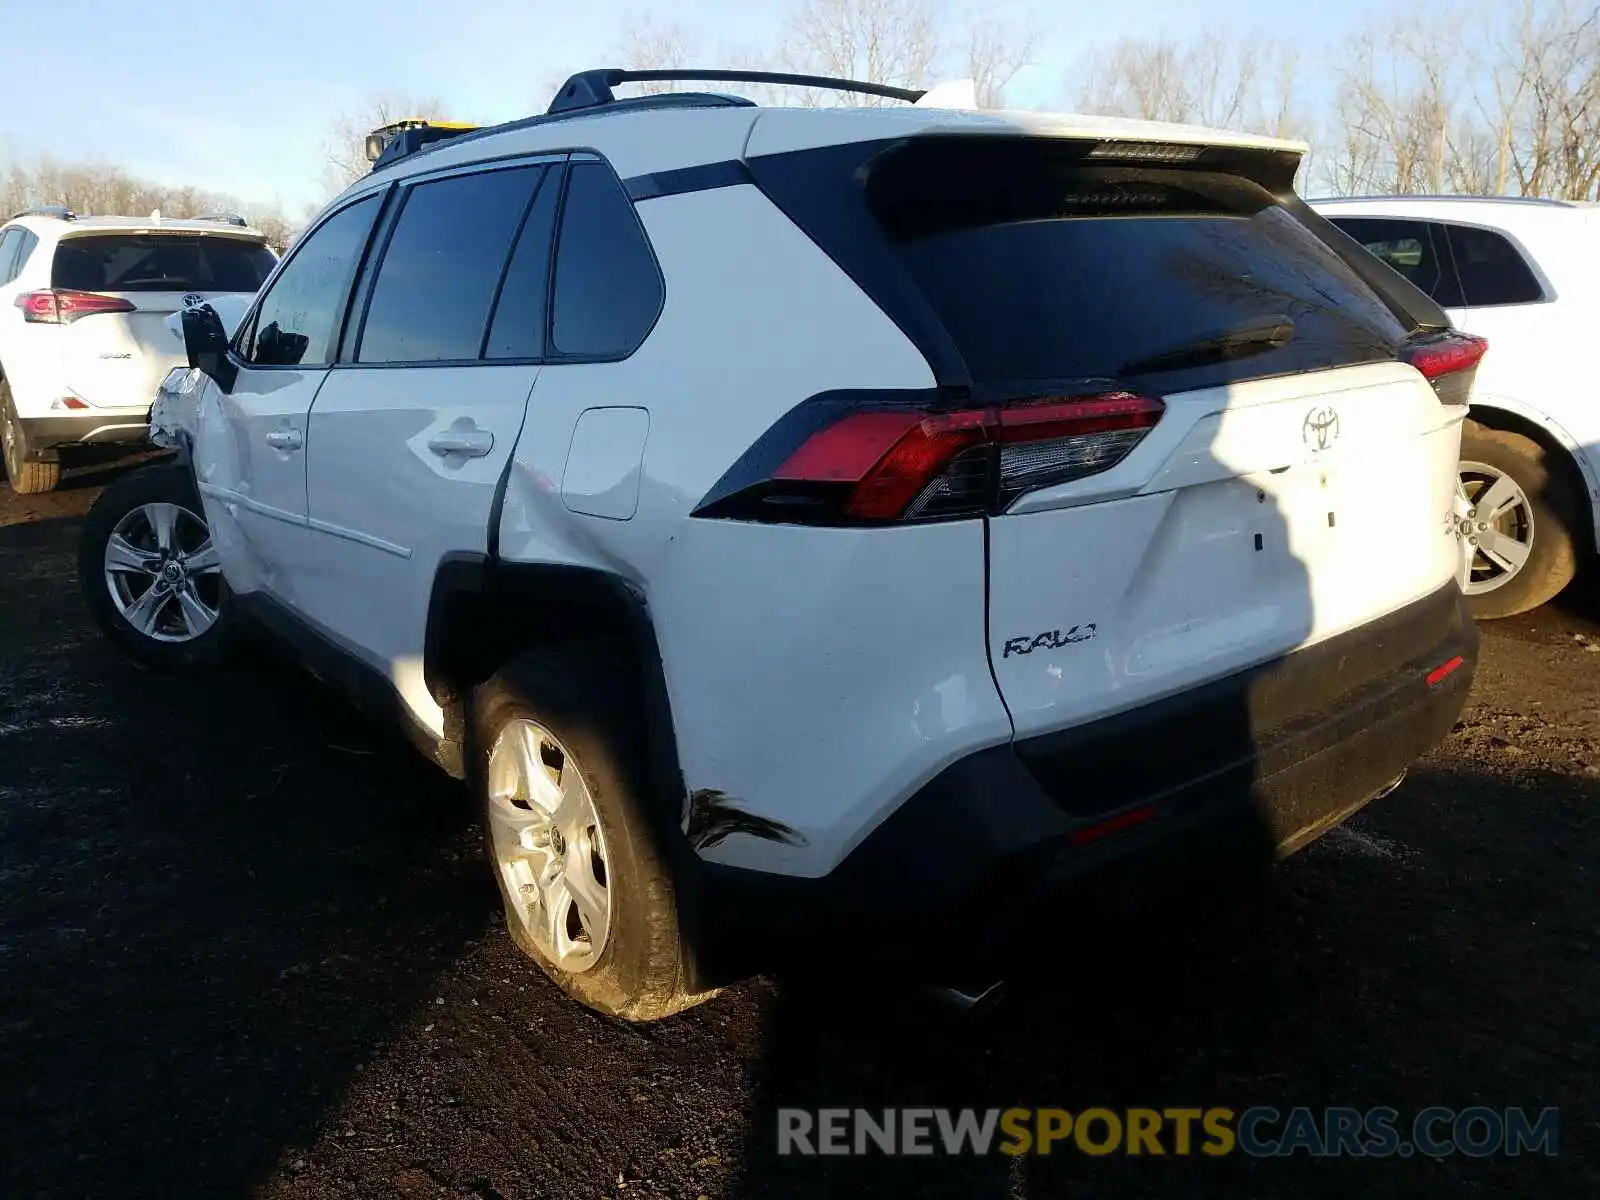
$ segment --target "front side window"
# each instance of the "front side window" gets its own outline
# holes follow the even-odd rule
[[[1464,295],[1465,304],[1470,307],[1513,305],[1539,302],[1544,298],[1543,289],[1527,262],[1508,238],[1494,231],[1472,227],[1451,225],[1445,227]]]
[[[541,165],[449,177],[415,185],[409,190],[378,270],[355,359],[362,363],[401,363],[478,360],[486,329],[517,232],[548,168]]]
[[[378,195],[369,195],[334,214],[303,239],[261,301],[242,354],[253,365],[304,366],[329,364],[336,347],[339,326],[355,271],[378,212]]]

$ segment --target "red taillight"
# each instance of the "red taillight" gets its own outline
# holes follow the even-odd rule
[[[1468,404],[1475,370],[1488,348],[1487,339],[1458,331],[1450,331],[1411,342],[1402,354],[1402,358],[1428,379],[1443,403]]]
[[[95,293],[58,289],[46,289],[19,295],[15,302],[26,322],[37,323],[65,324],[87,315],[136,311],[136,305],[124,299]]]
[[[850,412],[807,437],[770,475],[744,491],[752,503],[731,505],[718,501],[716,515],[765,516],[769,519],[826,519],[828,514],[850,521],[877,522],[970,516],[1001,511],[1020,494],[1106,470],[1120,461],[1160,418],[1165,408],[1160,400],[1119,391],[1095,395],[1049,397],[998,406],[935,412],[906,408]]]

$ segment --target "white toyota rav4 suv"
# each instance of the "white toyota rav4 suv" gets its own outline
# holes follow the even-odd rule
[[[1419,196],[1317,200],[1318,210],[1441,305],[1457,328],[1485,337],[1493,347],[1473,383],[1460,467],[1465,549],[1463,584],[1471,611],[1479,618],[1507,616],[1541,605],[1563,589],[1600,540],[1600,407],[1586,373],[1552,347],[1585,344],[1600,322],[1600,205],[1534,199]]]
[[[135,443],[144,441],[151,398],[160,380],[184,359],[161,326],[179,308],[229,294],[252,295],[277,261],[261,234],[233,216],[191,220],[115,217],[77,217],[66,208],[48,207],[23,211],[0,225],[0,435],[7,474],[15,491],[32,494],[52,490],[59,482],[61,448],[69,445]]]
[[[603,70],[569,80],[548,114],[386,155],[308,229],[231,336],[208,307],[183,314],[192,370],[169,383],[155,419],[181,441],[179,460],[126,477],[96,503],[81,546],[82,585],[102,629],[146,663],[184,666],[216,659],[241,617],[409,729],[431,759],[479,790],[511,935],[573,997],[632,1019],[672,1013],[789,944],[972,980],[1021,920],[1068,882],[1109,886],[1294,851],[1391,786],[1456,720],[1471,679],[1476,636],[1463,611],[1452,510],[1462,402],[1483,343],[1454,333],[1436,305],[1310,211],[1292,190],[1302,145],[1190,128],[1080,117],[895,108],[788,111],[706,93],[614,100],[610,87],[638,74]]]

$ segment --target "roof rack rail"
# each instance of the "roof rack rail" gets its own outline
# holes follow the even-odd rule
[[[76,214],[66,206],[58,205],[41,205],[25,208],[11,215],[7,220],[12,220],[25,216],[46,216],[68,221],[76,219]]]
[[[616,99],[612,89],[620,84],[630,82],[737,82],[774,84],[867,94],[915,103],[925,95],[925,91],[869,82],[813,75],[758,71],[675,69],[634,70],[612,68],[588,70],[571,76],[557,93],[547,111],[549,115],[572,112],[613,103]]]
[[[239,227],[248,227],[248,222],[242,215],[223,213],[209,213],[199,215],[191,219],[202,221],[212,221]]]

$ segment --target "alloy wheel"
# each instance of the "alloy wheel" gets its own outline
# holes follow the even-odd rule
[[[612,920],[605,841],[594,800],[576,760],[548,729],[531,720],[519,718],[509,721],[492,745],[488,765],[488,814],[494,853],[512,914],[535,947],[559,970],[575,974],[593,967],[605,948]]]
[[[104,577],[116,611],[139,633],[159,642],[180,643],[196,639],[212,628],[220,613],[222,582],[220,562],[204,520],[188,508],[169,502],[151,502],[130,510],[117,523],[107,541],[104,556]]]
[[[1504,586],[1521,571],[1531,553],[1535,532],[1533,506],[1522,487],[1505,471],[1483,462],[1462,461],[1459,465],[1458,486],[1458,528],[1464,545],[1461,585],[1467,595],[1485,594]]]

